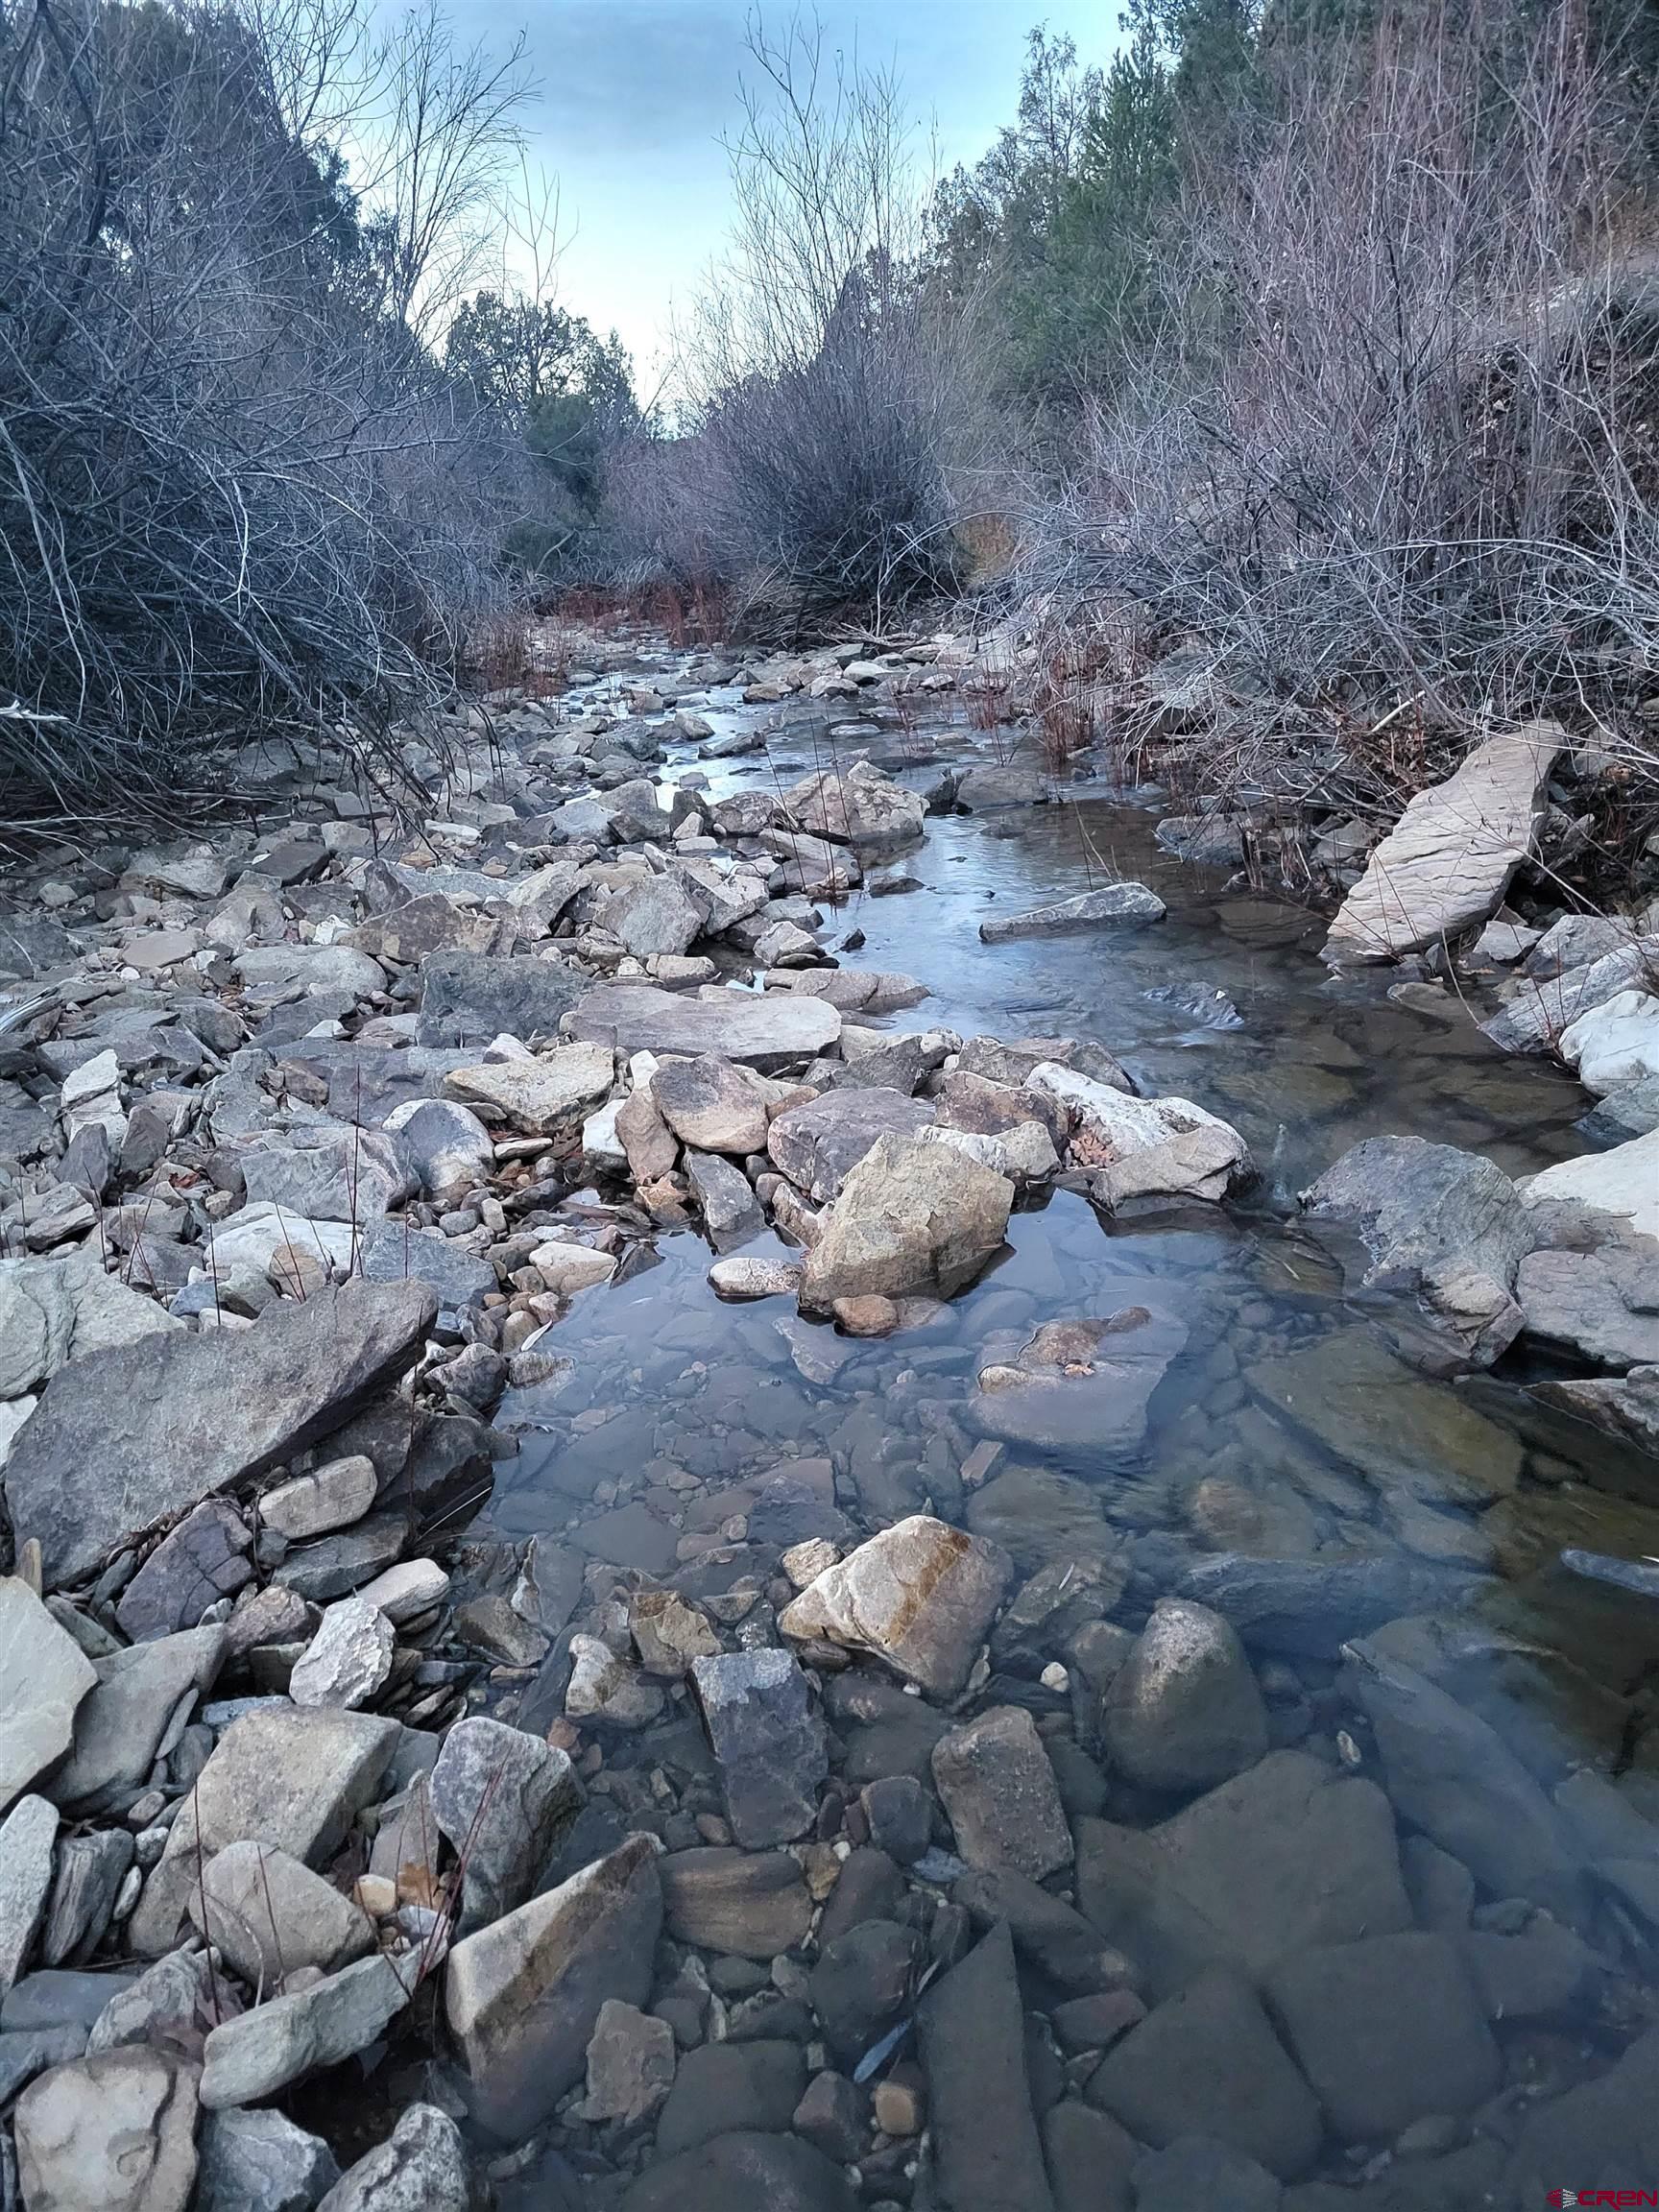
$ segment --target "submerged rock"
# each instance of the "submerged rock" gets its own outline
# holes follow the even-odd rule
[[[1106,1693],[1101,1709],[1101,1736],[1112,1764],[1142,1787],[1168,1791],[1206,1790],[1255,1764],[1267,1750],[1269,1724],[1261,1693],[1235,1629],[1218,1615],[1184,1599],[1163,1599]]]
[[[970,1866],[981,1869],[1012,1868],[1036,1882],[1071,1864],[1072,1842],[1050,1762],[1029,1713],[1020,1706],[994,1707],[941,1738],[932,1754],[931,1773],[954,1834],[958,1853]]]
[[[1009,1932],[997,1927],[932,1986],[918,2009],[918,2026],[941,2195],[955,2212],[1054,2212],[1026,2072],[1024,2018]]]
[[[828,1773],[828,1754],[822,1720],[810,1704],[805,1677],[791,1654],[774,1647],[693,1659],[690,1679],[712,1744],[732,1833],[744,1847],[758,1848],[793,1840],[811,1827],[817,1813],[817,1793]]]
[[[1167,912],[1164,902],[1145,886],[1136,883],[1117,883],[1022,913],[988,919],[980,923],[978,933],[982,942],[996,944],[1029,938],[1072,934],[1107,927],[1143,925],[1163,920]]]
[[[981,1435],[1059,1451],[1123,1452],[1135,1450],[1144,1438],[1150,1397],[1187,1343],[1187,1327],[1175,1316],[1132,1304],[1106,1317],[1046,1323],[1007,1357],[991,1361],[977,1369],[975,1393],[965,1409],[969,1425]]]

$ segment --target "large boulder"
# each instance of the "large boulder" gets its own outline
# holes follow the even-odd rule
[[[649,1995],[663,1905],[654,1839],[635,1835],[613,1852],[455,1946],[446,1964],[445,2013],[468,2077],[473,2116],[487,2133],[516,2142],[532,2132],[585,2072],[587,2051],[602,2006],[612,1998],[642,2008]]]
[[[1008,1585],[1013,1564],[1001,1548],[926,1515],[915,1515],[881,1531],[820,1575],[779,1617],[780,1631],[794,1642],[823,1641],[879,1658],[907,1680],[945,1699],[959,1694]]]
[[[13,1446],[4,1476],[7,1503],[18,1540],[39,1539],[49,1587],[91,1574],[127,1539],[274,1465],[326,1434],[413,1358],[436,1316],[437,1301],[423,1283],[352,1283],[272,1309],[244,1333],[153,1336],[94,1356],[53,1379]]]
[[[784,805],[791,819],[801,830],[818,837],[860,847],[891,845],[910,841],[923,835],[926,811],[923,796],[904,787],[867,761],[859,760],[845,769],[833,767],[812,774],[784,793]]]
[[[884,1135],[910,1136],[932,1123],[935,1110],[930,1103],[880,1086],[836,1089],[779,1113],[764,1136],[765,1146],[775,1166],[800,1187],[816,1205],[836,1198],[848,1174]]]
[[[552,1134],[567,1124],[582,1118],[589,1109],[609,1096],[613,1077],[613,1060],[609,1048],[589,1044],[553,1048],[539,1057],[512,1058],[451,1070],[444,1079],[445,1093],[493,1118],[537,1135]]]
[[[1138,1098],[1056,1062],[1043,1062],[1031,1070],[1027,1086],[1064,1115],[1069,1154],[1072,1165],[1099,1169],[1093,1188],[1097,1202],[1109,1209],[1136,1196],[1168,1196],[1220,1199],[1254,1172],[1245,1141],[1230,1123],[1179,1097]]]
[[[1516,869],[1530,855],[1545,807],[1545,782],[1564,737],[1552,723],[1535,723],[1478,744],[1452,778],[1413,798],[1396,828],[1373,852],[1361,881],[1350,892],[1329,931],[1323,957],[1334,963],[1390,960],[1438,942],[1487,919],[1499,904]]]
[[[800,1292],[803,1308],[828,1311],[837,1299],[874,1295],[896,1297],[921,1292],[948,1298],[973,1282],[1002,1246],[1016,1189],[1009,1180],[957,1151],[891,1133],[880,1138],[848,1174],[805,1264]]]
[[[765,1069],[809,1059],[835,1046],[842,1031],[840,1014],[825,1000],[790,993],[754,993],[712,985],[692,996],[637,984],[614,984],[592,989],[576,1004],[565,1026],[575,1039],[601,1043],[629,1055],[640,1051],[687,1056],[711,1055]]]

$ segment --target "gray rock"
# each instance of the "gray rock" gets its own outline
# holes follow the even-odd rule
[[[591,1108],[608,1097],[613,1075],[613,1061],[608,1047],[579,1045],[546,1049],[537,1057],[491,1059],[453,1070],[444,1079],[445,1094],[480,1107],[491,1121],[501,1121],[531,1134],[551,1135],[582,1119]]]
[[[380,1219],[415,1191],[414,1179],[396,1138],[373,1129],[317,1126],[259,1137],[238,1153],[249,1204],[274,1204],[305,1218],[363,1224]]]
[[[136,1972],[80,1971],[43,1968],[29,1974],[15,1984],[0,2004],[0,2028],[8,2032],[35,2032],[64,2027],[76,2028],[84,2039],[118,1993],[134,1985],[142,1977]]]
[[[450,1951],[446,1968],[445,2009],[469,2080],[473,2116],[490,2134],[516,2141],[532,2132],[585,2070],[586,2053],[603,2004],[610,1998],[641,2007],[650,1993],[654,1951],[663,1916],[655,1840],[638,1835],[556,1887],[463,1940]]]
[[[872,1295],[899,1297],[921,1292],[949,1298],[971,1284],[1001,1248],[1016,1190],[1011,1181],[950,1147],[890,1134],[880,1138],[850,1172],[806,1260],[800,1294],[803,1307],[827,1311],[839,1298]]]
[[[399,1562],[410,1528],[402,1511],[377,1513],[357,1524],[290,1551],[274,1575],[277,1584],[319,1605],[354,1592],[394,1622],[428,1608],[447,1594],[448,1578],[432,1561]]]
[[[37,1388],[71,1361],[158,1334],[180,1333],[180,1326],[152,1298],[105,1273],[95,1253],[78,1252],[58,1259],[0,1261],[0,1401],[14,1400]]]
[[[952,1886],[952,1900],[968,1911],[975,1928],[992,1929],[1006,1923],[1018,1952],[1060,1989],[1083,1996],[1123,1988],[1135,1973],[1124,1954],[1111,1946],[1074,1908],[1018,1872],[1006,1868],[964,1873]]]
[[[935,1107],[898,1091],[873,1086],[831,1091],[779,1114],[763,1133],[762,1143],[776,1166],[805,1191],[816,1205],[837,1197],[847,1176],[883,1135],[910,1136],[934,1122]]]
[[[1268,1749],[1267,1717],[1259,1687],[1236,1631],[1220,1616],[1184,1599],[1161,1599],[1128,1659],[1107,1689],[1100,1715],[1101,1739],[1113,1764],[1140,1786],[1166,1791],[1193,1791],[1211,1788],[1257,1762]]]
[[[755,1193],[739,1167],[720,1154],[687,1151],[685,1157],[685,1170],[710,1242],[717,1252],[726,1252],[755,1238],[766,1224]]]
[[[31,2083],[18,2101],[15,2123],[19,2180],[30,2212],[185,2212],[198,2171],[195,2144],[197,2099],[193,2071],[148,2050],[120,2050],[55,2068]]]
[[[600,1042],[627,1054],[642,1051],[688,1056],[712,1055],[764,1069],[811,1059],[839,1042],[841,1015],[825,1001],[789,993],[753,993],[714,986],[696,998],[632,983],[592,989],[575,1007],[566,1027],[574,1038]]]
[[[358,1812],[376,1797],[401,1737],[397,1721],[327,1709],[305,1711],[274,1702],[249,1711],[228,1726],[168,1831],[167,1843],[129,1926],[129,1941],[139,1956],[158,1956],[173,1946],[196,1878],[198,1854],[204,1858],[252,1837],[308,1863],[324,1863],[338,1849]]]
[[[798,2045],[763,2039],[707,2044],[686,2053],[658,2125],[657,2141],[659,2155],[670,2158],[733,2131],[786,2129],[805,2087],[805,2068]]]
[[[1047,1323],[977,1368],[975,1391],[964,1412],[975,1433],[1058,1452],[1125,1453],[1137,1450],[1145,1436],[1149,1403],[1156,1388],[1186,1345],[1188,1330],[1174,1314],[1138,1303],[1129,1304],[1109,1316]]]
[[[373,1460],[360,1453],[333,1460],[268,1490],[260,1497],[260,1522],[292,1543],[313,1538],[357,1523],[373,1508],[378,1480]]]
[[[1618,1369],[1659,1364],[1659,1315],[1652,1290],[1654,1268],[1643,1247],[1651,1240],[1640,1238],[1590,1252],[1544,1249],[1532,1252],[1520,1262],[1517,1295],[1527,1334],[1541,1344],[1564,1348],[1600,1365]]]
[[[499,1287],[494,1268],[489,1261],[469,1250],[464,1242],[445,1237],[440,1231],[417,1229],[401,1218],[372,1227],[365,1238],[360,1254],[361,1274],[371,1283],[397,1283],[411,1281],[426,1285],[444,1309],[459,1309],[476,1303]]]
[[[1068,2098],[1050,2107],[1041,2121],[1042,2139],[1057,2212],[1134,2212],[1135,2198],[1131,2176],[1143,2153],[1140,2146],[1115,2120],[1075,2099]],[[1218,2206],[1227,2204],[1225,2197],[1214,2200]]]
[[[663,1061],[651,1080],[650,1096],[663,1121],[686,1145],[700,1151],[746,1156],[767,1148],[767,1107],[776,1090],[744,1066],[704,1054],[695,1058]]]
[[[1186,2134],[1202,2133],[1258,2161],[1280,2179],[1292,2179],[1309,2170],[1318,2151],[1322,2130],[1316,2100],[1275,2034],[1256,1994],[1239,1975],[1214,1968],[1159,2006],[1109,2052],[1087,2084],[1086,2097],[1156,2149],[1166,2148]]]
[[[654,954],[685,954],[704,929],[704,911],[690,899],[680,882],[667,875],[634,883],[613,895],[598,913],[596,926],[616,941],[625,952],[642,959]]]
[[[915,1981],[920,1944],[916,1931],[881,1917],[868,1917],[826,1941],[821,1935],[819,1958],[810,1975],[810,2001],[832,2052],[849,2066],[858,2060],[908,2004]]]
[[[354,1708],[368,1703],[384,1684],[391,1670],[395,1642],[393,1626],[383,1614],[358,1595],[328,1605],[314,1637],[295,1664],[289,1681],[289,1695],[296,1705]]]
[[[10,1991],[29,1960],[52,1887],[55,1841],[59,1820],[57,1809],[40,1796],[27,1795],[18,1798],[0,1826],[0,1999]]]
[[[0,2109],[9,2108],[24,2086],[48,2069],[80,2058],[84,2053],[87,2032],[80,2026],[58,2027],[0,2032]]]
[[[940,2194],[952,2212],[1052,2212],[1053,2203],[1033,2112],[1025,2062],[1023,2016],[1010,1936],[1005,1927],[995,1929],[932,1986],[918,2008],[918,2028]]]
[[[193,2056],[217,2002],[213,1967],[205,1952],[180,1950],[164,1957],[129,1982],[111,1981],[109,1998],[90,2027],[86,2043],[89,2056],[124,2046],[148,2045],[169,2048],[180,2055]]]
[[[671,1852],[661,1860],[660,1868],[666,1930],[679,1941],[712,1951],[763,1960],[796,1949],[805,1939],[813,1916],[813,1903],[797,1861],[785,1852],[749,1853],[720,1845]]]
[[[1477,1880],[1499,1897],[1527,1896],[1572,1924],[1582,1924],[1587,1909],[1583,1875],[1572,1834],[1539,1784],[1485,1719],[1367,1639],[1352,1643],[1343,1683],[1371,1722],[1390,1796],[1402,1816],[1471,1869]]]
[[[269,1310],[254,1327],[236,1334],[171,1335],[99,1354],[50,1382],[5,1466],[6,1498],[19,1539],[40,1539],[47,1580],[53,1587],[92,1572],[130,1535],[268,1468],[325,1434],[407,1362],[432,1325],[437,1302],[422,1285],[350,1283]]]
[[[847,1649],[872,1654],[930,1694],[948,1699],[959,1695],[1011,1578],[1012,1563],[1000,1547],[926,1515],[913,1515],[883,1530],[816,1578],[779,1617],[779,1629],[788,1639],[807,1643],[821,1639]]]
[[[622,2199],[621,2212],[856,2212],[858,2198],[842,2170],[810,2146],[792,2135],[746,2130],[723,2134],[708,2143],[648,2168]]]
[[[1388,2142],[1419,2118],[1472,2110],[1496,2093],[1503,2070],[1473,1980],[1454,1939],[1437,1934],[1409,1931],[1306,1952],[1281,1961],[1266,1980],[1267,1998],[1336,2135],[1350,2142]]]
[[[1136,2212],[1187,2212],[1194,2205],[1225,2207],[1227,2212],[1277,2212],[1284,2195],[1278,2180],[1251,2157],[1205,2136],[1186,2134],[1164,2150],[1144,2155],[1135,2167]]]
[[[587,2093],[580,2111],[589,2123],[615,2120],[630,2126],[656,2108],[673,2085],[676,2068],[676,2043],[671,2024],[616,2000],[607,2000],[600,2008],[587,2053]]]
[[[473,2197],[464,2142],[455,2122],[435,2106],[417,2103],[400,2113],[390,2140],[365,2155],[339,2180],[323,2200],[318,2212],[469,2212]]]
[[[828,1774],[828,1751],[822,1720],[810,1703],[805,1677],[792,1655],[779,1648],[761,1648],[693,1660],[690,1671],[693,1687],[712,1746],[732,1832],[738,1843],[752,1850],[790,1841],[805,1834],[816,1818],[818,1791]]]
[[[322,991],[342,991],[360,1000],[384,990],[387,976],[374,960],[346,945],[278,944],[247,949],[235,956],[232,965],[245,989],[269,1005]]]
[[[1564,1380],[1534,1385],[1531,1394],[1545,1404],[1557,1407],[1659,1457],[1659,1365],[1636,1366],[1618,1379]]]
[[[493,1142],[483,1123],[470,1111],[454,1100],[433,1099],[410,1101],[393,1110],[384,1126],[395,1132],[424,1194],[436,1198],[471,1186],[493,1166]]]
[[[855,760],[849,766],[836,765],[812,774],[784,793],[782,801],[791,820],[809,835],[860,847],[879,847],[910,841],[924,834],[925,802],[922,795],[903,786],[867,760]]]
[[[228,1845],[206,1861],[187,1905],[191,1921],[201,1935],[219,1949],[238,1975],[254,1989],[270,1989],[290,1974],[309,1966],[332,1973],[365,1954],[374,1943],[373,1924],[357,1905],[289,1854],[258,1840],[249,1839]]]
[[[581,1807],[582,1791],[567,1755],[527,1732],[476,1715],[459,1721],[447,1734],[431,1775],[431,1803],[438,1827],[457,1850],[467,1852],[465,1888],[458,1929],[463,1936],[516,1910],[528,1898],[540,1870]]]
[[[1209,1964],[1225,1963],[1256,1978],[1281,1959],[1309,1947],[1408,1928],[1413,1918],[1401,1877],[1392,1812],[1383,1792],[1370,1780],[1334,1771],[1304,1752],[1277,1751],[1148,1832],[1086,1817],[1076,1821],[1078,1900],[1094,1926],[1134,1959],[1156,1993],[1173,1991]]]
[[[373,2044],[409,2002],[409,1991],[391,1960],[376,1953],[304,1989],[275,1998],[214,2028],[205,2040],[200,2096],[204,2108],[213,2110],[255,2103],[271,2097],[314,2071],[343,2062]]]
[[[1579,2177],[1574,2186],[1586,2196],[1598,2188],[1614,2192],[1631,2186],[1628,2176],[1652,2173],[1659,2162],[1659,2030],[1649,2030],[1633,2042],[1610,2070],[1532,2106],[1523,2119],[1510,2168],[1508,2201],[1518,2206],[1548,2200],[1547,2191],[1562,2187],[1555,2176],[1568,2171]]]
[[[569,1639],[570,1672],[565,1699],[565,1714],[574,1720],[598,1722],[620,1730],[635,1731],[651,1725],[661,1714],[664,1695],[659,1685],[596,1637],[578,1635]],[[607,1549],[621,1555],[624,1548],[613,1543]]]
[[[135,1840],[128,1831],[115,1829],[61,1838],[58,1843],[55,1878],[41,1933],[40,1955],[45,1968],[82,1964],[91,1956],[109,1922],[117,1897],[134,1858]]]
[[[93,1667],[72,1637],[60,1626],[27,1582],[10,1575],[0,1578],[0,1813],[70,1747],[77,1712],[97,1680]]]
[[[337,2161],[325,2142],[299,2128],[276,2111],[232,2109],[204,2115],[199,2145],[200,2168],[193,2212],[312,2212],[341,2176]]]
[[[1003,1706],[987,1711],[943,1737],[933,1750],[931,1767],[939,1796],[950,1820],[959,1854],[970,1866],[981,1869],[1011,1868],[1036,1882],[1071,1864],[1072,1843],[1049,1758],[1024,1707]]]
[[[443,1046],[487,1044],[504,1032],[527,1044],[557,1036],[562,1019],[581,998],[588,979],[580,970],[548,959],[494,956],[462,950],[438,952],[421,963],[421,993],[419,1039],[421,1045]]]
[[[996,944],[1029,938],[1059,936],[1118,926],[1136,926],[1162,921],[1167,912],[1164,902],[1144,885],[1122,881],[1022,913],[991,918],[978,925],[981,942]]]
[[[1174,1594],[1218,1614],[1234,1625],[1248,1649],[1335,1660],[1346,1642],[1398,1617],[1451,1606],[1473,1586],[1470,1575],[1398,1553],[1353,1558],[1278,1559],[1228,1552],[1202,1559],[1187,1570]]]
[[[177,1632],[195,1628],[207,1609],[245,1587],[253,1578],[251,1527],[228,1501],[208,1498],[188,1514],[156,1546],[122,1594],[115,1614],[122,1630],[137,1642],[170,1638]]]
[[[1534,1242],[1536,1230],[1512,1181],[1485,1158],[1411,1137],[1371,1138],[1348,1150],[1303,1196],[1310,1219],[1345,1226],[1363,1241],[1370,1263],[1354,1270],[1356,1288],[1400,1290],[1420,1295],[1483,1364],[1499,1355],[1519,1330],[1519,1313],[1512,1297],[1518,1266]],[[1478,1280],[1490,1286],[1484,1298],[1476,1297],[1472,1286]]]
[[[1332,925],[1323,956],[1330,961],[1372,962],[1390,959],[1442,941],[1486,920],[1498,906],[1516,868],[1528,857],[1544,815],[1546,779],[1564,737],[1554,723],[1535,722],[1516,731],[1488,737],[1474,748],[1448,781],[1419,793],[1409,802],[1399,823],[1374,850],[1360,882],[1351,891]]]
[[[207,1695],[217,1677],[227,1646],[225,1628],[213,1624],[129,1647],[97,1662],[97,1685],[77,1715],[73,1751],[48,1784],[53,1800],[67,1813],[82,1818],[124,1810],[145,1786],[155,1762],[172,1748],[200,1700]]]
[[[1651,935],[1579,965],[1551,980],[1518,979],[1513,992],[1496,1015],[1480,1024],[1485,1035],[1500,1048],[1510,1053],[1546,1051],[1577,1018],[1628,988],[1644,986],[1651,977],[1657,944]]]

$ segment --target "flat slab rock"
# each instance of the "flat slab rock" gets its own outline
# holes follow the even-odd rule
[[[994,944],[1031,938],[1071,934],[1111,927],[1142,926],[1163,920],[1167,912],[1164,902],[1146,886],[1136,883],[1118,883],[1019,914],[994,917],[980,923],[978,933],[983,943]]]
[[[580,1000],[565,1022],[568,1034],[579,1040],[607,1045],[626,1053],[641,1051],[690,1056],[708,1054],[758,1066],[815,1057],[837,1045],[841,1030],[841,1014],[825,1000],[789,993],[759,994],[710,986],[693,997],[641,985],[619,984],[596,988]]]
[[[438,1303],[425,1284],[402,1282],[374,1286],[354,1282],[270,1310],[245,1333],[152,1336],[80,1361],[50,1382],[5,1465],[6,1498],[18,1541],[40,1540],[46,1584],[54,1588],[94,1572],[131,1535],[178,1515],[211,1494],[270,1467],[325,1434],[406,1363],[431,1328]]]
[[[1365,872],[1331,925],[1323,955],[1330,963],[1384,961],[1426,947],[1485,920],[1497,907],[1516,869],[1531,853],[1543,812],[1545,781],[1565,738],[1553,723],[1534,723],[1479,744],[1450,780],[1413,798],[1396,828],[1373,852]]]

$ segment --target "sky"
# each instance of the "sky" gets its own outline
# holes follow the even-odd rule
[[[729,212],[726,155],[721,141],[738,120],[737,93],[744,63],[745,0],[447,0],[457,30],[499,48],[522,26],[541,95],[528,113],[532,159],[559,180],[563,249],[557,280],[561,302],[603,331],[615,328],[633,354],[645,391],[666,370],[674,309],[685,311],[726,229]],[[826,44],[897,72],[925,149],[931,140],[944,169],[975,158],[1014,114],[1025,36],[1035,21],[1074,38],[1084,59],[1103,60],[1117,42],[1119,0],[817,0]],[[781,30],[791,11],[776,4],[767,9],[768,26]]]

